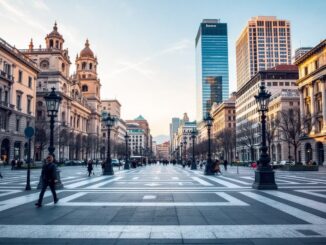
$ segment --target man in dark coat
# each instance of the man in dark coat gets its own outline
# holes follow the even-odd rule
[[[36,207],[41,207],[44,194],[48,186],[50,187],[53,196],[54,202],[55,203],[57,203],[59,199],[57,197],[55,190],[55,184],[57,180],[56,171],[56,167],[54,163],[54,159],[52,155],[48,155],[46,159],[46,163],[43,165],[42,170],[41,176],[42,184],[42,189],[40,193],[38,202],[36,203],[35,204]]]

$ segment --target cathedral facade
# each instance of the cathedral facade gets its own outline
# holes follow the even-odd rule
[[[55,156],[62,161],[68,159],[78,159],[99,158],[99,149],[103,143],[101,137],[101,101],[100,96],[101,84],[97,74],[97,59],[90,47],[90,42],[86,40],[85,46],[77,56],[75,61],[76,71],[73,75],[70,74],[71,62],[67,49],[64,49],[64,38],[58,31],[57,23],[55,23],[52,30],[45,38],[46,48],[39,47],[35,48],[31,39],[28,49],[20,51],[36,63],[40,71],[36,83],[36,119],[35,126],[36,130],[35,141],[35,160],[40,160],[44,158],[47,151],[49,135],[47,114],[44,96],[54,87],[56,91],[62,98],[62,99],[55,125]]]

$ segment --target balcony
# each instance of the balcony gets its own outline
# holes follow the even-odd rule
[[[12,75],[8,74],[5,72],[4,71],[0,70],[0,78],[3,79],[9,83],[12,83],[10,84],[14,83],[14,77]]]
[[[4,109],[10,110],[14,110],[15,108],[15,106],[14,105],[4,101],[0,101],[0,107]]]

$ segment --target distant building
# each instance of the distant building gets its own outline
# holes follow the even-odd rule
[[[161,144],[156,145],[156,153],[157,159],[162,160],[170,160],[170,150],[169,152],[170,142],[168,141],[166,142],[165,142]]]
[[[173,117],[175,118],[172,118],[172,122],[170,124],[170,150],[171,152],[174,151],[175,147],[173,143],[174,141],[174,136],[177,132],[178,128],[180,124],[180,120],[181,119]]]
[[[225,159],[230,162],[235,159],[235,143],[236,118],[236,114],[235,107],[236,95],[237,94],[233,93],[230,98],[226,100],[219,104],[213,104],[211,111],[211,115],[213,119],[213,124],[211,130],[211,137],[216,140],[217,139],[222,139],[228,144],[229,148],[224,146],[216,147],[216,157],[221,159]],[[225,136],[228,136],[228,139],[225,139]],[[232,145],[233,142],[233,147]]]
[[[280,64],[291,64],[291,35],[290,22],[286,20],[279,20],[274,16],[257,16],[251,18],[241,33],[236,43],[236,59],[237,81],[237,90],[239,90],[254,76],[260,71],[267,70]]]
[[[326,155],[325,157],[326,137],[326,122],[325,124],[326,116],[326,39],[325,39],[301,57],[295,62],[299,69],[299,78],[297,81],[300,93],[300,108],[302,123],[305,127],[304,136],[303,134],[300,152],[302,162],[307,163],[312,160],[313,161],[320,165],[325,164]]]
[[[144,117],[140,115],[141,116],[139,116],[133,120],[126,120],[126,123],[129,124],[138,124],[141,129],[143,130],[144,134],[144,145],[143,147],[148,151],[150,149],[151,145],[151,139],[150,130],[148,122]]]
[[[204,19],[200,25],[195,41],[196,51],[196,86],[197,100],[196,104],[197,110],[197,114],[196,119],[200,123],[210,110],[214,102],[219,103],[228,98],[229,92],[228,61],[228,44],[227,23],[221,23],[216,19]]]
[[[18,50],[0,38],[0,159],[8,164],[12,159],[23,160],[27,160],[28,141],[25,137],[24,132],[25,128],[29,126],[34,127],[36,113],[35,109],[36,95],[36,83],[39,70],[33,60],[29,59]]]
[[[154,159],[157,158],[157,145],[156,141],[152,141],[152,156]]]
[[[120,102],[116,99],[112,100],[101,100],[101,103],[102,111],[105,111],[109,113],[113,116],[119,118],[120,118],[121,110],[121,106]]]
[[[313,47],[302,47],[295,50],[294,62],[295,62],[306,53],[310,51],[312,48]]]
[[[138,123],[132,122],[134,123],[129,122],[128,124],[127,122],[127,130],[129,137],[129,147],[131,156],[144,156],[146,144],[146,134],[144,129]]]
[[[294,65],[279,65],[274,68],[268,70],[260,71],[238,90],[236,96],[236,136],[237,154],[241,161],[247,162],[248,161],[256,161],[259,157],[259,148],[261,144],[261,134],[259,126],[260,122],[258,108],[254,95],[258,95],[261,84],[265,86],[267,91],[274,95],[279,93],[283,90],[293,90],[297,89],[296,81],[298,77],[298,68]]]
[[[289,161],[294,161],[294,150],[293,146],[282,140],[286,138],[282,134],[276,125],[276,119],[282,120],[282,116],[279,112],[288,113],[290,109],[299,109],[300,105],[299,92],[297,88],[292,89],[284,89],[272,95],[270,99],[269,105],[269,109],[267,114],[268,118],[267,123],[267,130],[269,131],[269,135],[267,138],[269,150],[270,157],[272,162]]]

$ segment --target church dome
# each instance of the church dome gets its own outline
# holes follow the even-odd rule
[[[49,38],[58,38],[63,39],[61,34],[58,32],[57,24],[55,21],[55,24],[54,24],[52,32],[51,32],[46,36]]]
[[[94,58],[94,54],[93,52],[89,47],[89,42],[87,38],[85,45],[85,47],[82,51],[81,49],[80,56],[81,57],[87,57]]]

